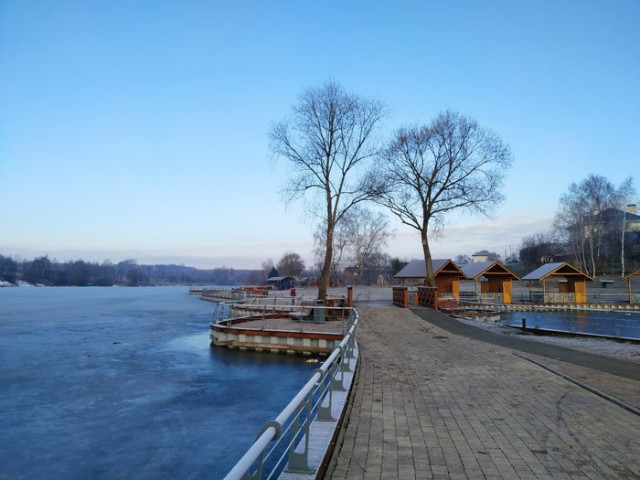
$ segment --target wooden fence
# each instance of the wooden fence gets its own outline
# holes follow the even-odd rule
[[[410,304],[424,306],[429,308],[438,309],[438,289],[435,287],[418,287],[417,290],[409,291],[408,287],[393,287],[392,293],[393,305],[404,308],[408,308]]]

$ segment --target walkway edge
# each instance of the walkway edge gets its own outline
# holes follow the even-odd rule
[[[623,401],[604,392],[561,371],[528,357],[521,355],[517,353],[513,353],[513,355],[530,362],[564,379],[620,407],[636,415],[640,416],[640,409],[637,408]]]
[[[332,417],[338,419],[333,421],[321,421],[314,419],[309,428],[308,467],[312,470],[308,473],[302,473],[287,471],[288,465],[278,477],[278,480],[312,480],[324,478],[327,461],[333,454],[339,432],[344,430],[342,426],[347,409],[351,410],[351,395],[359,373],[359,349],[356,341],[354,351],[357,356],[348,360],[350,372],[342,372],[344,391],[335,391],[331,411]]]
[[[336,434],[331,445],[327,453],[327,457],[323,463],[324,469],[319,472],[318,479],[332,478],[338,459],[338,455],[343,446],[346,433],[351,420],[351,414],[354,407],[353,401],[355,392],[361,381],[360,377],[362,361],[362,352],[360,349],[358,358],[357,367],[350,390],[345,408],[336,428]]]

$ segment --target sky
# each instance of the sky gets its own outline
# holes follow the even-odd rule
[[[450,109],[475,118],[480,125],[497,133],[511,148],[515,161],[505,177],[505,200],[491,219],[456,215],[449,217],[443,236],[432,244],[433,258],[451,258],[485,249],[500,253],[517,251],[524,236],[549,229],[559,200],[572,182],[580,182],[590,174],[603,175],[616,185],[632,175],[637,192],[640,167],[640,4],[637,0],[362,1],[71,1],[1,0],[0,5],[0,254],[30,259],[43,254],[61,261],[80,259],[93,261],[135,259],[140,263],[177,263],[203,268],[257,268],[269,258],[276,262],[287,252],[297,252],[311,265],[314,227],[299,203],[287,203],[281,192],[287,177],[287,162],[274,160],[269,150],[268,131],[274,123],[286,117],[303,91],[335,80],[350,92],[384,101],[390,110],[380,134],[388,137],[400,126],[428,124],[441,111]],[[421,258],[419,234],[389,217],[394,234],[386,250],[393,258]]]

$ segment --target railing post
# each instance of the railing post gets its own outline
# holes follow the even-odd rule
[[[345,357],[349,359],[355,358],[354,354],[355,344],[355,335],[350,335],[346,348],[345,353]]]
[[[333,367],[333,373],[331,377],[331,389],[338,391],[345,391],[344,384],[343,385],[344,375],[341,365],[337,364]],[[335,348],[339,350],[339,356],[342,362],[344,362],[342,347],[339,346]],[[337,379],[338,372],[340,372],[340,380]]]
[[[322,323],[326,322],[325,321],[324,300],[316,300],[315,303],[313,311],[313,316],[314,322]]]
[[[350,367],[348,359],[346,357],[346,353],[347,347],[345,344],[345,350],[343,353],[340,364],[342,373],[344,374],[345,373],[352,372],[351,368]]]
[[[308,462],[309,438],[309,433],[311,421],[311,413],[312,393],[309,393],[306,401],[300,407],[293,421],[291,433],[291,443],[289,451],[289,462],[286,471],[294,473],[314,473],[315,469],[310,468]],[[296,438],[301,431],[304,437],[303,449],[299,452],[295,452],[296,444]],[[301,424],[300,417],[304,408],[306,412],[305,418]]]
[[[319,383],[321,386],[320,391],[321,389],[320,399],[319,397],[317,412],[317,417],[316,417],[318,421],[335,421],[332,415],[332,390],[329,385],[326,381],[326,372],[319,369],[316,371],[320,371],[322,375],[321,379]],[[323,406],[323,402],[325,401],[328,396],[328,405]]]

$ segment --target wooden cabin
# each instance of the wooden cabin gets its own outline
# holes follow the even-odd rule
[[[485,261],[465,264],[461,269],[467,278],[474,281],[474,291],[477,298],[478,294],[478,282],[480,282],[481,291],[480,294],[483,299],[487,298],[496,299],[505,304],[512,304],[512,280],[519,280],[519,277],[497,261]],[[485,281],[481,281],[484,277]]]
[[[629,300],[629,304],[640,303],[640,288],[634,299],[634,295],[632,289],[632,278],[636,277],[640,278],[640,270],[636,270],[636,271],[629,274],[623,277],[622,276],[622,280],[627,280]]]
[[[586,281],[594,281],[590,276],[574,267],[566,262],[558,262],[556,263],[548,263],[540,267],[522,278],[523,281],[539,281],[542,286],[544,303],[566,303],[587,304]],[[559,300],[548,296],[546,285],[546,281],[551,278],[559,278],[563,278],[565,282],[558,283],[558,287],[560,295]]]
[[[457,265],[450,259],[432,259],[432,266],[439,297],[451,296],[459,300],[459,280],[467,278]],[[427,275],[425,261],[423,260],[412,260],[393,277],[400,280],[403,285],[410,283],[423,285]]]

